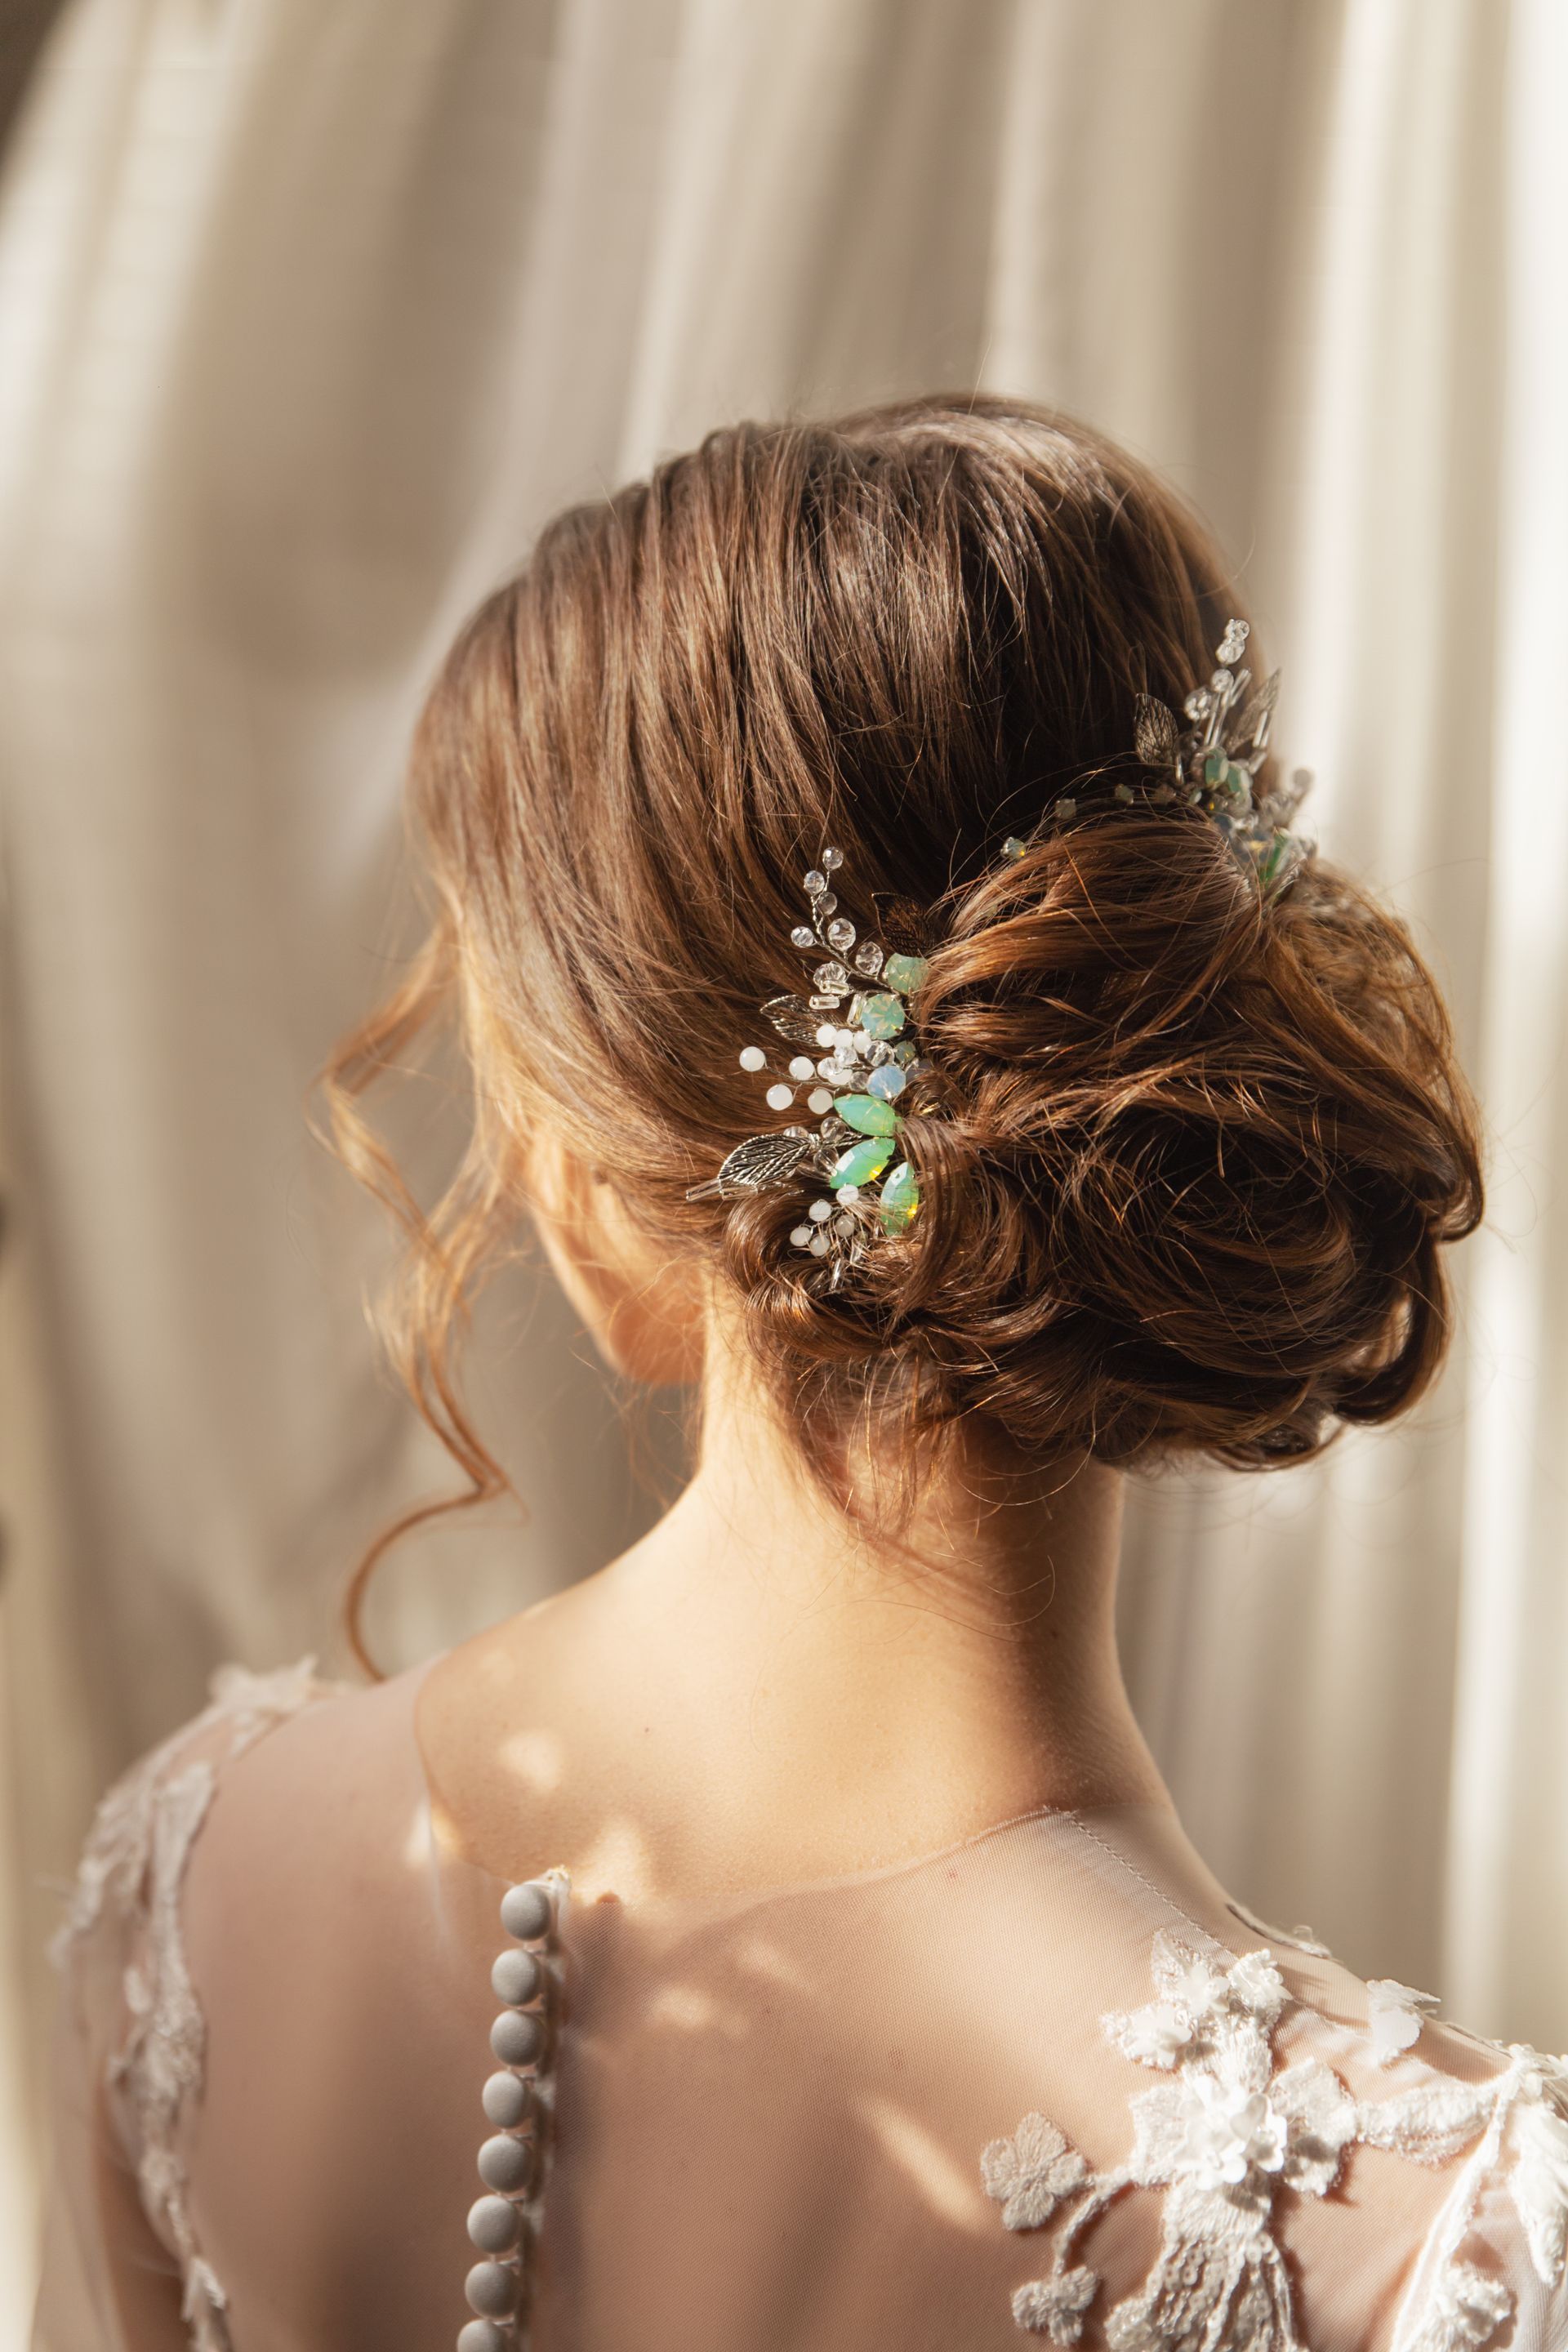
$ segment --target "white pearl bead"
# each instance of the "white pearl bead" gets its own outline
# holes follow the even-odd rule
[[[846,1184],[838,1188],[837,1198],[840,1205],[850,1206],[858,1202],[860,1196],[859,1188],[853,1184]]]
[[[505,2065],[519,2066],[533,2063],[539,2053],[542,2039],[539,2018],[533,2013],[508,2010],[496,2018],[490,2030],[490,2046],[496,2057]]]
[[[793,1245],[803,1249],[808,1247],[812,1237],[814,1228],[808,1224],[794,1227],[789,1236]]]
[[[493,2255],[506,2253],[515,2243],[519,2235],[520,2219],[517,2208],[501,2195],[487,2195],[475,2201],[468,2216],[468,2233],[473,2244],[482,2252]]]
[[[513,2128],[526,2120],[531,2105],[531,2092],[526,2080],[506,2071],[491,2074],[484,2084],[481,2098],[483,2111],[488,2120],[500,2128]]]
[[[533,2167],[533,2150],[531,2141],[500,2133],[482,2143],[478,2158],[479,2174],[487,2188],[503,2195],[520,2194],[531,2181]]]
[[[502,1899],[500,1906],[501,1922],[507,1933],[521,1941],[535,1940],[546,1933],[551,1924],[552,1907],[549,1889],[537,1882],[523,1882],[510,1888]]]
[[[834,1213],[833,1203],[826,1200],[817,1200],[810,1204],[807,1213],[811,1220],[817,1223],[826,1222]]]
[[[807,1097],[808,1108],[816,1115],[821,1117],[831,1108],[834,1097],[830,1089],[817,1086]]]
[[[739,1060],[741,1067],[749,1072],[758,1072],[765,1066],[766,1055],[763,1049],[754,1045],[748,1045],[740,1052]]]
[[[824,1024],[816,1030],[816,1044],[825,1049],[831,1049],[836,1045],[838,1034],[837,1027],[831,1024]]]
[[[796,1081],[804,1082],[812,1078],[815,1073],[815,1065],[808,1057],[797,1056],[792,1058],[788,1066],[790,1076]]]
[[[512,2352],[512,2340],[510,2332],[496,2326],[488,2319],[477,2318],[468,2323],[459,2332],[456,2340],[457,2352]]]
[[[465,2282],[465,2295],[471,2308],[483,2316],[497,2319],[508,2317],[516,2307],[520,2296],[521,2282],[516,2273],[494,2262],[483,2262],[471,2267]]]
[[[492,1967],[490,1982],[496,1997],[510,2005],[520,2006],[532,2000],[538,1991],[542,1978],[541,1964],[532,1953],[513,1948],[499,1955]]]
[[[779,1082],[767,1087],[765,1099],[771,1108],[780,1110],[789,1108],[794,1100],[794,1091],[790,1086]]]

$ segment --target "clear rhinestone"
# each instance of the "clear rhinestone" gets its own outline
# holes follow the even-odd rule
[[[883,961],[883,950],[876,941],[866,940],[856,950],[853,960],[856,970],[864,976],[874,978],[880,972]]]
[[[816,911],[820,919],[833,915],[837,910],[838,902],[835,894],[827,890],[816,901]]]
[[[847,918],[838,917],[827,925],[826,936],[829,945],[841,952],[852,947],[856,938],[855,927]]]
[[[842,1002],[843,991],[827,993],[815,993],[808,998],[809,1008],[816,1010],[829,1010],[837,1008]]]
[[[780,1110],[789,1108],[794,1100],[794,1090],[790,1086],[780,1083],[772,1086],[766,1090],[766,1100],[772,1109]]]
[[[823,866],[830,871],[838,868],[843,863],[842,852],[837,847],[828,847],[824,850],[822,859]]]
[[[1235,663],[1245,651],[1249,634],[1249,624],[1233,617],[1228,623],[1217,653],[1218,659],[1225,663]]]
[[[1214,696],[1205,688],[1199,688],[1188,695],[1184,705],[1184,713],[1189,719],[1198,721],[1205,719],[1214,707]]]
[[[792,945],[800,950],[809,950],[817,945],[816,933],[808,927],[802,925],[793,929],[790,935]]]
[[[763,1049],[754,1045],[749,1045],[742,1049],[739,1058],[741,1067],[749,1072],[758,1072],[766,1066],[766,1055]]]
[[[1235,680],[1229,669],[1216,669],[1211,676],[1209,687],[1214,695],[1223,699],[1227,699],[1235,688]]]
[[[824,992],[834,992],[842,993],[849,988],[849,976],[841,962],[832,961],[817,967],[813,976],[816,988]]]
[[[809,895],[815,898],[826,888],[826,877],[821,872],[815,868],[806,872],[803,878],[804,887]]]

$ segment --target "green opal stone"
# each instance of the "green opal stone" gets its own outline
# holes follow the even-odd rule
[[[927,961],[922,957],[896,953],[887,958],[881,976],[888,988],[907,996],[922,984],[927,973]]]
[[[885,1041],[897,1035],[906,1025],[906,1010],[897,995],[879,992],[863,997],[860,1007],[860,1024],[872,1038]]]
[[[869,1094],[858,1094],[837,1097],[833,1105],[835,1113],[851,1126],[866,1135],[882,1137],[893,1135],[897,1125],[897,1117],[890,1104]]]
[[[880,1192],[879,1205],[884,1230],[890,1235],[908,1230],[920,1206],[920,1196],[914,1173],[908,1161],[900,1161],[887,1177]]]
[[[870,1182],[883,1172],[893,1154],[894,1145],[891,1137],[877,1136],[850,1148],[836,1162],[827,1180],[834,1189],[851,1184],[858,1187]]]

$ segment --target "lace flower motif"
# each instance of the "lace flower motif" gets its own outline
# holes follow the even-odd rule
[[[180,1898],[190,1854],[216,1793],[219,1766],[323,1695],[311,1656],[289,1667],[259,1675],[230,1664],[213,1675],[209,1708],[132,1767],[101,1801],[84,1850],[67,1916],[51,1949],[57,1967],[68,1967],[73,1948],[110,1914],[126,1943],[122,1979],[127,2029],[109,2061],[109,2079],[126,2098],[136,2131],[135,2170],[143,2207],[181,2265],[182,2310],[193,2352],[232,2352],[225,2292],[199,2246],[190,2210],[180,2133],[185,2111],[200,2095],[205,2075],[205,2021],[185,1959]],[[206,1745],[216,1752],[186,1755]]]
[[[1436,2011],[1440,2006],[1438,1998],[1391,1979],[1373,1979],[1366,1984],[1369,2036],[1379,2063],[1386,2066],[1417,2042],[1425,2016]]]
[[[1012,2137],[994,2140],[982,2154],[982,2170],[987,2195],[1003,2204],[1003,2226],[1015,2231],[1041,2227],[1062,2200],[1081,2187],[1089,2170],[1083,2155],[1069,2148],[1061,2130],[1036,2112],[1024,2117]]]
[[[1568,2229],[1568,2072],[1521,2047],[1499,2076],[1473,2085],[1434,2075],[1393,2099],[1359,2103],[1335,2071],[1317,2058],[1279,2067],[1272,2034],[1292,2000],[1270,1954],[1197,1950],[1162,1932],[1152,1947],[1152,2002],[1101,2020],[1108,2039],[1129,2058],[1165,2078],[1132,2097],[1132,2150],[1120,2167],[1098,2172],[1037,2113],[984,2151],[982,2178],[1009,2229],[1037,2228],[1063,2211],[1047,2275],[1020,2287],[1012,2300],[1016,2324],[1065,2347],[1078,2343],[1100,2282],[1073,2257],[1084,2233],[1113,2200],[1133,2186],[1165,2190],[1160,2249],[1145,2284],[1106,2313],[1103,2338],[1117,2352],[1300,2352],[1288,2270],[1271,2227],[1279,2189],[1323,2197],[1335,2183],[1352,2144],[1373,2144],[1430,2165],[1446,2161],[1485,2135],[1475,2166],[1496,2156],[1509,2116],[1518,2113],[1517,2155],[1509,2180],[1538,2272],[1550,2285],[1562,2275]],[[1411,2352],[1476,2352],[1512,2314],[1510,2290],[1459,2255],[1475,2203],[1461,2204]],[[1373,2011],[1394,2019],[1389,2055],[1414,2042],[1431,1999],[1386,1983]]]

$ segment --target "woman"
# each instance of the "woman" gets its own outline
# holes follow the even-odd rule
[[[1436,2021],[1428,1995],[1349,1972],[1232,1902],[1186,1841],[1124,1696],[1111,1609],[1125,1468],[1197,1455],[1258,1469],[1309,1457],[1344,1423],[1388,1420],[1429,1383],[1447,1331],[1443,1250],[1480,1211],[1475,1127],[1436,992],[1401,926],[1309,853],[1268,750],[1273,688],[1252,680],[1221,561],[1171,494],[1117,449],[1064,420],[1003,402],[932,400],[822,426],[742,427],[553,527],[460,637],[420,726],[412,781],[437,911],[424,958],[331,1074],[342,1148],[410,1223],[410,1270],[392,1329],[404,1370],[479,1495],[498,1475],[458,1402],[447,1346],[465,1298],[525,1214],[611,1365],[700,1395],[696,1475],[653,1534],[598,1575],[413,1673],[365,1690],[245,1677],[106,1801],[68,1923],[58,2170],[39,2346],[493,2352],[794,2352],[1084,2343],[1138,2352],[1563,2346],[1568,2075]],[[471,1145],[431,1224],[398,1192],[357,1101],[449,1015],[474,1072]]]

